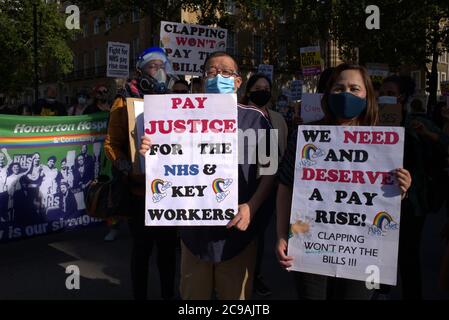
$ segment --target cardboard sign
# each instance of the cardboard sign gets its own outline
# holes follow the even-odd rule
[[[216,51],[226,51],[227,43],[227,29],[215,28],[206,26],[162,21],[160,31],[161,46],[165,49],[169,59],[173,66],[174,74],[179,75],[190,75],[203,76],[204,73],[203,66],[206,59],[209,54]]]
[[[381,127],[299,126],[296,153],[293,196],[290,223],[290,233],[287,253],[294,258],[291,270],[316,274],[366,281],[369,275],[375,272],[374,282],[391,285],[396,285],[401,198],[400,190],[394,170],[403,166],[404,128]]]
[[[129,44],[124,43],[112,42],[108,42],[107,57],[107,77],[120,78],[129,78]]]
[[[258,67],[258,72],[261,73],[265,74],[272,82],[273,78],[273,65],[260,64]]]
[[[309,123],[320,120],[325,116],[322,110],[321,105],[322,94],[302,93],[301,110],[301,117],[304,123]]]
[[[320,46],[313,46],[311,47],[306,47],[300,48],[301,64],[304,77],[305,76],[311,76],[316,75],[321,73],[321,65]]]
[[[237,98],[235,94],[173,94],[171,95],[146,95],[144,108],[145,134],[151,137],[152,145],[146,155],[146,206],[145,217],[146,225],[219,226],[226,225],[238,213],[238,142],[237,119]]]

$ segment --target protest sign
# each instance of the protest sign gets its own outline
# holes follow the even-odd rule
[[[237,214],[238,188],[237,101],[236,94],[215,94],[193,95],[146,95],[144,102],[145,135],[151,136],[152,144],[145,157],[146,179],[146,225],[226,225]]]
[[[321,73],[321,63],[320,46],[312,46],[310,47],[306,47],[300,48],[300,52],[302,71],[304,76],[310,76],[317,75]]]
[[[85,211],[84,197],[90,184],[102,170],[102,165],[108,163],[104,161],[103,144],[107,129],[107,113],[98,113],[93,115],[62,117],[1,116],[0,125],[0,242],[71,229],[91,224],[100,221],[87,215]]]
[[[322,94],[303,93],[301,103],[301,117],[304,123],[308,123],[320,120],[325,116],[322,110],[321,105]]]
[[[384,126],[398,126],[401,124],[402,118],[402,105],[398,104],[379,104],[379,125]]]
[[[261,64],[258,67],[258,73],[262,73],[266,75],[272,82],[273,78],[273,65]]]
[[[126,100],[127,105],[128,121],[129,135],[130,147],[131,161],[133,168],[133,172],[136,174],[145,174],[145,160],[139,153],[141,137],[144,135],[144,99],[128,98]]]
[[[404,128],[378,127],[308,126],[299,126],[298,135],[288,250],[288,255],[294,256],[292,270],[310,273],[364,281],[369,277],[374,267],[379,269],[377,283],[395,285],[396,281],[401,199],[400,190],[393,170],[403,167]]]
[[[129,78],[129,44],[116,42],[108,42],[107,57],[107,77],[120,78]]]
[[[442,81],[440,84],[441,95],[444,96],[449,96],[449,81]]]
[[[302,96],[303,82],[302,80],[294,80],[291,82],[290,89],[291,95],[291,99],[295,101],[300,100],[301,100]]]
[[[160,31],[161,46],[164,48],[173,67],[174,74],[179,75],[191,75],[202,76],[204,73],[203,66],[206,59],[209,54],[216,51],[226,51],[227,29],[209,27],[207,26],[162,21]]]

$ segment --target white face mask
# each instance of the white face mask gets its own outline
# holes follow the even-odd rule
[[[158,69],[156,73],[153,77],[157,82],[162,83],[166,83],[167,79],[167,75],[165,71],[161,68],[159,69]]]
[[[379,96],[378,99],[378,104],[397,104],[397,97],[391,96]]]

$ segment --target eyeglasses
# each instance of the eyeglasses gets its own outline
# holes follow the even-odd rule
[[[165,69],[165,64],[150,63],[146,68],[155,69]]]
[[[106,90],[98,90],[97,93],[102,94],[106,94],[109,92]]]
[[[205,75],[205,77],[208,78],[213,78],[220,74],[225,78],[228,78],[235,75],[235,76],[239,76],[239,75],[236,71],[229,69],[219,69],[215,67],[210,67],[206,70]]]

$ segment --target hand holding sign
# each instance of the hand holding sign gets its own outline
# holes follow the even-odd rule
[[[248,227],[254,215],[248,203],[244,203],[244,204],[239,205],[237,215],[228,223],[227,228],[235,227],[239,230],[241,231],[245,231]]]

